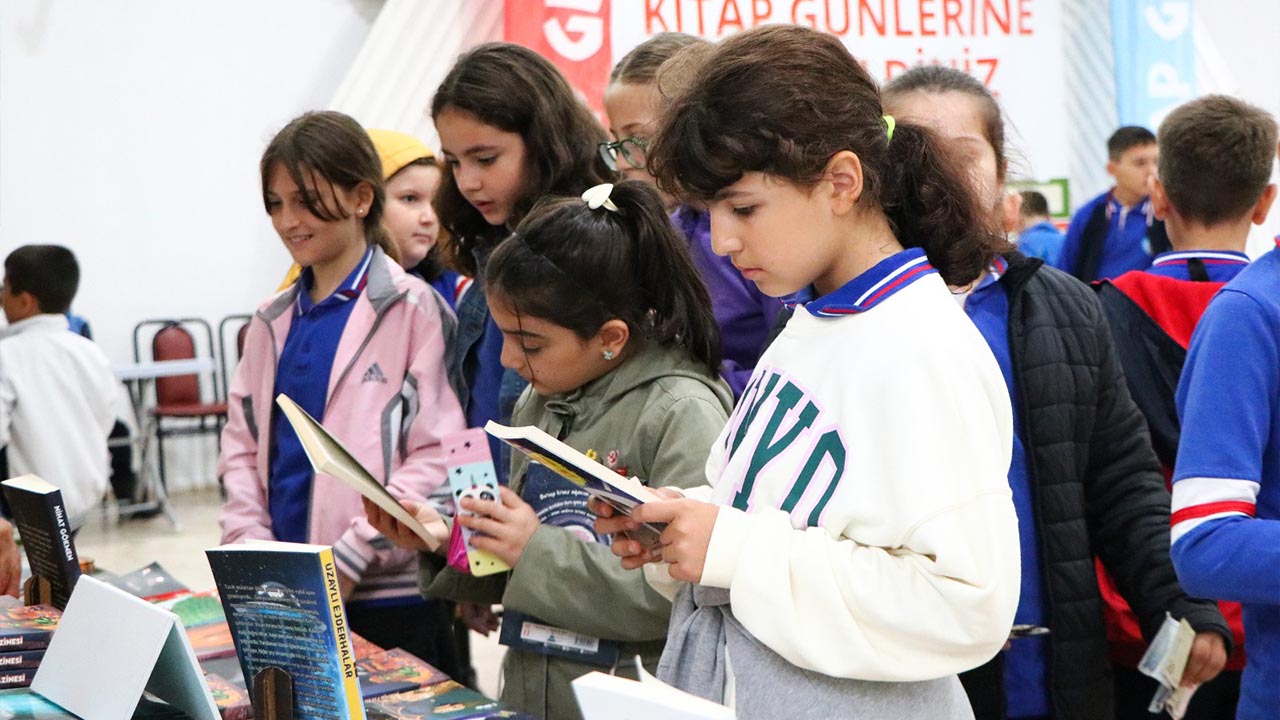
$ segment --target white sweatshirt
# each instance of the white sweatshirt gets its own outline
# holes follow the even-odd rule
[[[0,446],[7,445],[10,476],[33,473],[60,488],[73,527],[79,527],[88,512],[98,504],[105,493],[109,473],[108,436],[116,418],[113,405],[120,386],[102,349],[91,341],[69,331],[66,317],[59,314],[42,314],[18,322],[0,331]]]
[[[835,677],[881,681],[915,681],[942,677],[978,666],[998,652],[1006,641],[1018,600],[1020,575],[1017,523],[1007,479],[1013,424],[1007,388],[988,346],[918,248],[892,256],[830,295],[801,306],[761,359],[729,424],[712,450],[707,467],[711,488],[688,493],[722,505],[711,538],[701,583],[730,590],[732,613],[753,636],[794,665]],[[656,586],[665,572],[648,573]]]

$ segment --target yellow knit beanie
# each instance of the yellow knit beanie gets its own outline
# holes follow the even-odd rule
[[[367,131],[381,159],[384,180],[388,179],[415,160],[424,159],[434,159],[434,154],[425,144],[413,136],[393,130],[377,129],[368,129]]]

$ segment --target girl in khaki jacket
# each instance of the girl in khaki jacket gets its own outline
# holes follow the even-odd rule
[[[487,267],[486,289],[493,317],[504,336],[502,363],[531,383],[517,404],[512,424],[536,426],[628,476],[635,476],[653,486],[691,486],[701,483],[710,446],[726,422],[733,398],[719,375],[720,341],[707,292],[657,193],[643,182],[629,181],[595,187],[580,198],[551,199],[538,205],[494,252]],[[492,552],[514,569],[508,574],[478,578],[444,568],[436,556],[424,556],[420,572],[424,593],[478,606],[481,614],[500,601],[512,630],[549,627],[576,636],[576,645],[602,650],[588,660],[570,659],[545,647],[511,646],[504,660],[502,702],[544,718],[579,718],[570,681],[595,669],[634,677],[634,655],[654,670],[666,636],[671,603],[646,585],[641,574],[623,571],[605,543],[583,540],[583,530],[553,525],[521,496],[534,497],[525,481],[541,470],[517,452],[511,466],[511,484],[496,502],[462,500],[462,508],[478,515],[459,515],[460,523],[486,535],[472,537],[472,547]],[[369,519],[397,542],[422,547],[390,517],[372,507]],[[405,503],[426,524],[440,519],[429,507]]]

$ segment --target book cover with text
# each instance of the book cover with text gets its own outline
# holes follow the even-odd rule
[[[257,673],[270,666],[280,667],[292,677],[295,695],[295,712],[297,720],[363,720],[363,708],[355,661],[338,584],[338,573],[330,546],[270,542],[225,545],[206,551],[235,645],[243,676],[250,686]]]
[[[59,609],[65,608],[75,584],[82,574],[72,535],[72,531],[60,489],[35,475],[25,475],[0,482],[19,534],[33,575],[42,577],[49,581],[52,593],[51,604]]]

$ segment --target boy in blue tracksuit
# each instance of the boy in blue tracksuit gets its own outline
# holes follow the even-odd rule
[[[1213,298],[1193,334],[1175,400],[1182,425],[1172,490],[1172,559],[1184,588],[1193,595],[1240,602],[1243,608],[1246,663],[1242,678],[1236,718],[1246,720],[1276,717],[1280,703],[1280,589],[1280,250],[1279,246],[1244,269]],[[1212,173],[1204,173],[1205,179],[1187,196],[1204,207],[1223,206],[1222,216],[1233,216],[1241,199],[1222,195],[1218,188],[1226,184]],[[1273,120],[1264,126],[1235,131],[1233,148],[1276,148],[1277,130]],[[1233,163],[1234,173],[1253,172],[1263,183],[1271,175],[1271,154],[1250,162],[1237,149],[1241,159]],[[1228,122],[1220,118],[1206,125],[1206,134],[1227,131]],[[1263,199],[1275,196],[1275,185],[1268,185]]]
[[[1154,256],[1169,249],[1163,223],[1154,218],[1147,184],[1156,170],[1157,146],[1155,134],[1143,127],[1126,126],[1120,128],[1109,138],[1107,171],[1115,180],[1115,185],[1080,208],[1072,218],[1056,267],[1086,282],[1116,277],[1128,271],[1146,269]]]

